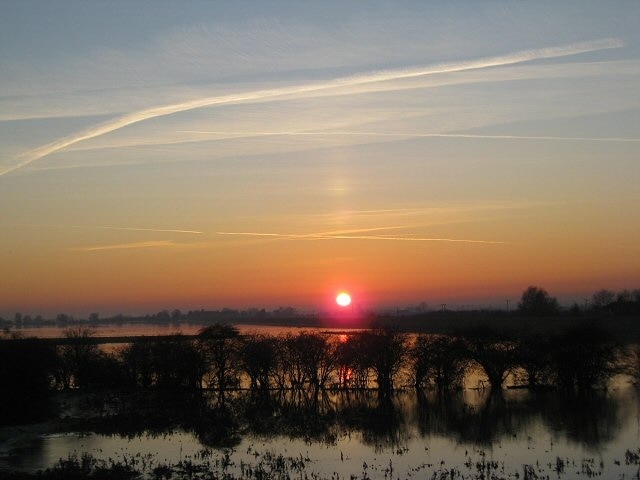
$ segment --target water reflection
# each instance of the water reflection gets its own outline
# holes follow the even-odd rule
[[[497,395],[481,391],[454,392],[444,395],[433,392],[419,392],[416,397],[416,425],[421,436],[426,437],[436,434],[454,439],[457,443],[490,446],[504,439],[518,437],[540,425],[549,431],[562,436],[565,440],[596,450],[604,444],[614,440],[626,417],[621,408],[627,407],[633,402],[632,395],[613,396],[604,392],[591,392],[581,395],[548,391],[532,391],[517,390],[501,392]],[[629,408],[624,408],[625,412],[629,414]]]
[[[178,428],[194,432],[205,446],[228,447],[238,444],[243,436],[248,434],[265,438],[284,437],[302,439],[308,443],[334,444],[336,439],[345,435],[360,435],[362,443],[380,449],[403,449],[414,430],[421,437],[440,436],[449,438],[460,444],[488,446],[507,438],[516,437],[540,425],[571,442],[595,449],[615,439],[617,433],[632,411],[631,406],[636,400],[630,389],[614,394],[596,391],[581,395],[549,391],[532,392],[524,390],[504,391],[494,395],[489,391],[463,391],[443,393],[425,390],[400,392],[390,396],[374,390],[311,393],[303,391],[292,391],[263,395],[254,395],[244,392],[233,395],[222,407],[212,398],[195,394],[143,394],[114,396],[104,403],[95,397],[84,399],[96,415],[89,418],[68,420],[68,425],[77,430],[88,430],[111,435],[134,436],[144,433],[165,434]]]
[[[91,444],[99,448],[100,442],[147,439],[174,443],[177,435],[191,434],[199,447],[231,448],[257,441],[277,448],[285,439],[303,442],[311,448],[344,448],[345,444],[359,444],[375,454],[386,453],[397,455],[407,452],[418,442],[425,444],[440,437],[453,444],[468,448],[491,449],[496,445],[523,442],[532,436],[545,437],[568,446],[575,445],[585,451],[598,451],[615,442],[621,430],[635,414],[639,405],[635,391],[629,388],[615,392],[592,392],[587,395],[575,395],[550,391],[507,390],[493,394],[489,391],[463,391],[443,393],[427,390],[398,392],[392,395],[381,394],[376,391],[296,392],[235,393],[220,407],[214,395],[161,392],[138,392],[134,394],[86,395],[67,396],[65,402],[77,403],[76,410],[84,416],[71,415],[58,421],[59,432],[96,432]],[[61,457],[74,450],[82,451],[84,443],[67,440],[54,449],[55,437],[25,437],[21,443],[11,443],[0,432],[0,465],[22,468],[28,464],[44,467],[54,453]]]

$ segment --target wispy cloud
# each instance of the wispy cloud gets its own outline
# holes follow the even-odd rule
[[[351,132],[341,131],[298,132],[294,131],[270,132],[239,132],[235,133],[231,132],[213,131],[183,131],[186,133],[221,135],[256,137],[263,136],[355,136],[378,137],[415,138],[447,138],[478,139],[501,140],[537,140],[560,141],[583,141],[606,142],[640,142],[640,138],[610,137],[588,137],[566,136],[544,136],[510,135],[470,134],[454,133],[438,133],[392,132],[354,131]]]
[[[90,252],[111,250],[132,249],[159,248],[175,247],[179,244],[166,240],[161,240],[159,241],[148,241],[128,243],[119,244],[103,245],[79,247],[69,248],[70,251]]]
[[[189,234],[194,234],[198,235],[203,234],[203,232],[194,230],[167,229],[144,228],[128,227],[101,226],[91,226],[87,227],[83,226],[75,226],[74,224],[73,228],[91,228],[107,230],[135,231],[146,232],[174,233]]]
[[[294,240],[364,240],[387,241],[426,242],[444,242],[461,243],[484,244],[505,244],[510,243],[503,241],[466,239],[446,238],[405,236],[397,235],[393,236],[387,235],[360,235],[338,234],[325,234],[321,233],[311,234],[293,234],[257,232],[216,232],[216,234],[221,235],[256,237],[278,238]]]
[[[70,225],[60,224],[56,225],[46,224],[19,224],[15,223],[13,224],[4,224],[4,226],[19,227],[51,228],[63,228],[86,229],[109,230],[123,231],[146,232],[168,233],[191,234],[201,235],[203,232],[194,230],[172,229],[145,228],[137,227],[104,226],[94,225]]]
[[[450,73],[516,64],[533,60],[562,57],[624,46],[623,41],[616,39],[604,39],[547,48],[526,50],[505,55],[460,62],[444,63],[430,66],[404,69],[387,70],[346,77],[324,82],[313,83],[225,95],[213,96],[136,111],[80,132],[59,139],[30,151],[16,158],[14,164],[5,167],[0,172],[1,176],[26,166],[46,156],[81,142],[92,139],[143,121],[199,108],[244,103],[270,101],[286,98],[308,97],[323,92],[387,81],[408,79],[443,73]]]
[[[132,109],[141,110],[158,103],[158,98],[165,98],[167,103],[177,103],[189,98],[199,98],[205,96],[211,91],[211,87],[201,86],[197,88],[190,84],[182,85],[173,83],[164,87],[149,85],[144,88],[119,88],[96,91],[92,89],[88,91],[65,94],[52,94],[33,96],[0,96],[0,121],[34,119],[56,119],[69,117],[108,116],[120,115]],[[611,76],[637,76],[640,72],[640,62],[636,60],[610,60],[604,61],[554,63],[550,64],[536,63],[512,65],[508,68],[487,69],[465,72],[464,76],[455,73],[420,77],[400,82],[380,82],[353,87],[353,92],[348,88],[323,92],[327,96],[332,96],[371,93],[399,92],[405,90],[410,90],[490,83],[511,82],[526,80],[551,80],[565,78],[579,78]],[[163,145],[168,139],[162,138]],[[92,143],[91,148],[97,148]]]

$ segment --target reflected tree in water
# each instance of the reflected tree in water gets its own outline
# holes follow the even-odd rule
[[[598,450],[604,445],[614,439],[616,434],[622,426],[623,420],[619,402],[615,401],[605,392],[592,391],[584,392],[565,391],[563,392],[547,392],[537,397],[541,406],[540,410],[543,421],[554,431],[558,432],[568,440],[577,444],[585,445],[594,450]]]

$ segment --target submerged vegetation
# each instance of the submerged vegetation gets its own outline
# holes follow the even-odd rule
[[[267,394],[274,391],[309,391],[315,394],[329,390],[358,390],[374,388],[384,393],[411,386],[418,388],[431,387],[443,391],[460,388],[472,375],[477,384],[468,386],[500,390],[507,384],[532,388],[548,387],[582,391],[606,387],[608,380],[618,373],[637,373],[637,354],[623,350],[605,329],[593,323],[583,323],[556,335],[514,334],[483,326],[458,331],[451,335],[410,335],[394,327],[374,325],[369,330],[339,335],[305,332],[275,336],[257,335],[240,335],[235,327],[217,324],[204,328],[198,336],[141,337],[120,349],[108,351],[100,348],[87,328],[70,329],[58,345],[45,340],[29,339],[0,340],[0,378],[8,394],[2,396],[3,422],[20,419],[16,414],[26,401],[46,397],[47,392],[71,389],[89,391],[114,388],[200,391],[213,390],[222,403],[227,392],[247,389],[256,394]]]
[[[189,480],[289,480],[293,478],[316,480],[347,480],[335,472],[331,476],[315,473],[312,459],[307,456],[287,456],[269,451],[263,453],[255,452],[255,462],[235,464],[228,451],[218,453],[208,449],[204,449],[192,458],[186,458],[175,463],[156,463],[153,458],[137,456],[126,456],[120,460],[99,460],[88,454],[72,455],[60,460],[52,467],[36,473],[6,472],[4,478],[8,480],[73,480],[78,479],[123,480],[139,478]],[[587,478],[600,477],[607,472],[607,465],[592,458],[577,459],[556,457],[554,461],[543,464],[537,462],[523,465],[515,471],[510,471],[503,461],[490,460],[483,449],[467,453],[465,462],[458,466],[448,466],[443,460],[439,464],[424,462],[412,469],[407,478],[419,475],[423,478],[434,480],[503,480],[522,477],[526,480],[572,477],[576,475]],[[352,473],[348,480],[366,480],[383,475],[385,479],[399,478],[392,462],[385,466],[371,466],[364,462],[361,471]],[[638,452],[627,449],[624,453],[624,461],[616,460],[614,465],[638,466]]]

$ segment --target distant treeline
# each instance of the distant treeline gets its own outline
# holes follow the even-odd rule
[[[150,341],[142,337],[120,350],[106,351],[94,343],[85,340],[91,336],[91,329],[75,328],[67,331],[68,340],[58,345],[39,339],[0,339],[0,380],[3,386],[0,409],[4,421],[52,391],[71,389],[95,390],[106,389],[214,390],[222,403],[227,391],[245,388],[263,396],[273,391],[297,390],[316,393],[330,389],[359,389],[376,388],[382,393],[405,387],[425,388],[430,387],[442,392],[462,388],[466,374],[477,372],[478,386],[500,391],[509,377],[517,385],[533,388],[549,387],[582,391],[606,386],[611,377],[618,373],[639,374],[637,350],[619,348],[606,330],[595,324],[584,322],[555,335],[517,335],[480,325],[451,335],[411,335],[390,326],[375,325],[362,332],[341,335],[304,332],[276,336],[260,335],[241,335],[232,325],[216,324],[205,328],[195,337],[182,338],[178,336]]]
[[[86,318],[77,318],[72,315],[61,313],[54,318],[44,318],[40,315],[34,316],[17,312],[11,320],[0,317],[0,328],[20,328],[34,326],[54,326],[63,327],[87,324],[91,325],[133,323],[179,324],[184,323],[209,324],[216,322],[276,324],[306,326],[319,326],[324,315],[316,313],[304,313],[290,306],[268,310],[264,308],[205,310],[191,310],[185,313],[178,309],[161,311],[154,314],[136,316],[120,314],[102,318],[99,313],[92,313]],[[465,316],[501,315],[508,313],[515,315],[562,315],[567,316],[586,315],[607,316],[616,315],[621,316],[640,315],[640,289],[626,289],[616,292],[612,290],[602,289],[595,292],[581,303],[575,303],[567,308],[561,308],[559,302],[544,289],[536,286],[531,286],[523,291],[521,298],[514,310],[509,310],[509,304],[505,302],[505,309],[481,308],[470,310],[464,309],[460,313]],[[367,321],[389,317],[417,317],[436,318],[449,311],[446,304],[438,304],[434,309],[424,302],[417,306],[376,313],[369,311],[352,312],[351,316]]]
[[[154,314],[140,315],[129,315],[119,314],[107,317],[101,317],[99,313],[91,313],[87,318],[78,318],[68,314],[60,313],[54,318],[45,318],[40,315],[33,316],[17,312],[11,320],[0,317],[0,327],[14,327],[18,328],[34,326],[69,326],[87,324],[95,325],[106,324],[139,323],[153,323],[170,324],[193,323],[230,322],[240,322],[247,320],[267,321],[271,319],[313,319],[317,315],[311,314],[305,314],[292,307],[280,307],[272,310],[254,308],[242,310],[226,308],[218,310],[196,310],[184,312],[178,309],[170,310],[163,310]]]

